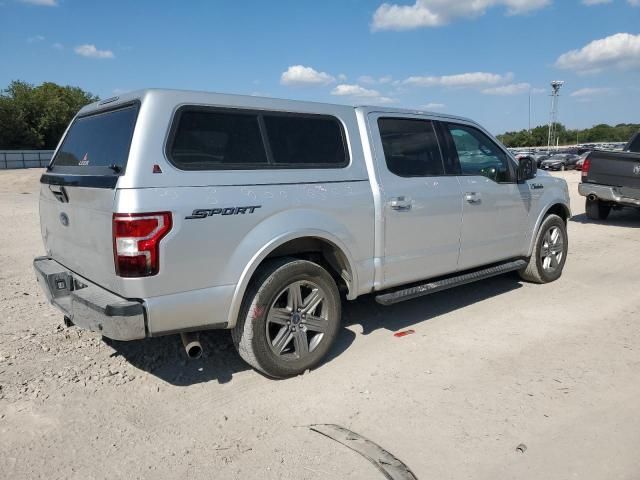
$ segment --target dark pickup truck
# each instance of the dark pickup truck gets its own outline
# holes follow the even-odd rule
[[[593,150],[584,161],[582,169],[582,181],[579,185],[579,194],[586,197],[586,216],[592,219],[601,220],[606,219],[612,208],[633,207],[640,208],[640,131],[631,138],[622,152],[604,151]]]

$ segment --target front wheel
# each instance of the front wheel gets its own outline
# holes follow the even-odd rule
[[[561,276],[566,260],[568,249],[568,237],[565,223],[561,217],[550,213],[543,221],[537,233],[532,254],[529,260],[527,267],[519,272],[522,279],[535,283],[548,283],[556,280]]]
[[[283,258],[266,263],[257,272],[245,295],[236,326],[231,330],[234,343],[240,355],[249,365],[271,377],[282,378],[300,374],[319,364],[331,347],[338,333],[341,317],[341,301],[335,281],[325,269],[313,262],[291,258]]]

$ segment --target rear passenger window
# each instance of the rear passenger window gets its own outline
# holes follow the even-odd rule
[[[296,114],[285,114],[270,112],[240,110],[234,111],[203,107],[185,107],[177,114],[168,148],[168,157],[177,167],[186,170],[294,168],[333,168],[347,166],[348,158],[342,126],[336,118],[322,115]]]
[[[274,164],[280,166],[307,167],[330,167],[343,166],[347,164],[347,160],[341,128],[336,119],[324,117],[284,116],[275,116],[265,115],[264,119]]]
[[[267,157],[262,140],[257,115],[221,112],[199,111],[184,111],[179,117],[178,124],[171,147],[170,155],[176,166],[185,170],[228,169],[254,168],[268,165]]]
[[[439,176],[444,174],[444,168],[441,154],[433,124],[432,122],[427,120],[392,118],[378,118],[378,124],[387,167],[391,173],[404,177]]]

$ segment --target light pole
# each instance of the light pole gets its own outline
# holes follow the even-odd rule
[[[552,91],[551,98],[551,107],[549,128],[548,139],[548,150],[553,144],[555,147],[559,140],[557,134],[558,106],[559,94],[560,88],[564,85],[565,81],[552,81],[551,84]]]

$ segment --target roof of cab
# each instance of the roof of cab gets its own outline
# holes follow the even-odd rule
[[[339,111],[358,110],[366,113],[371,112],[424,115],[446,119],[461,120],[476,123],[471,120],[463,117],[416,109],[409,109],[371,105],[353,105],[284,99],[278,98],[188,90],[150,88],[125,93],[89,104],[82,108],[78,114],[83,115],[102,110],[111,108],[137,100],[142,101],[153,98],[179,104],[219,105],[263,109],[273,109],[281,111],[292,111],[311,112],[316,110],[323,114],[331,110]]]

